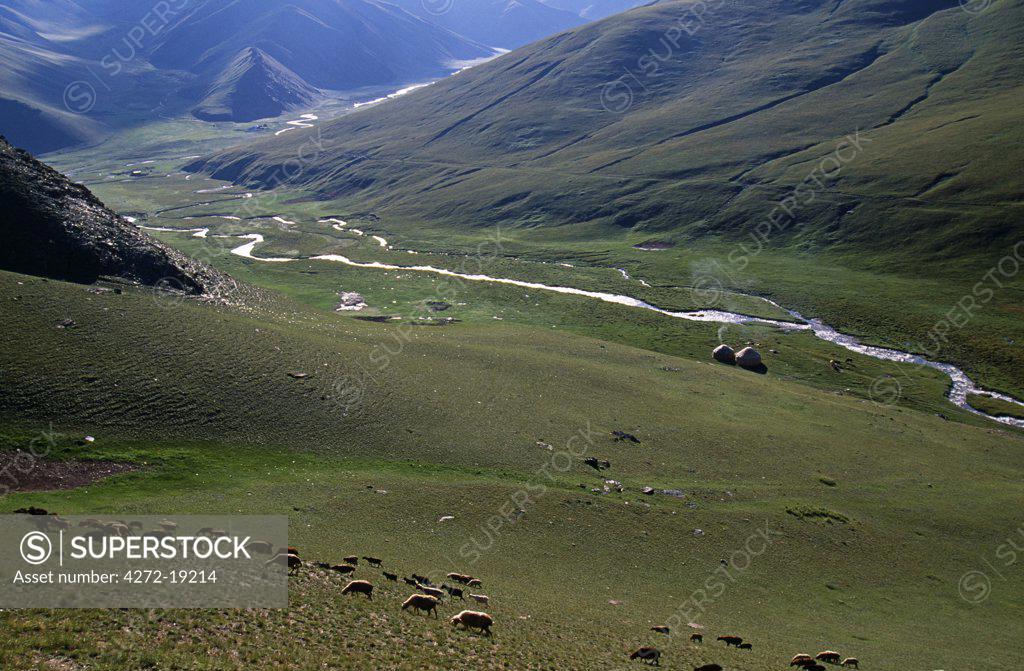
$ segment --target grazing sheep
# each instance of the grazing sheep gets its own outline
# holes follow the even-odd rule
[[[661,625],[651,626],[651,631],[664,634],[669,634],[671,629],[667,626]]]
[[[339,565],[334,565],[330,567],[331,570],[345,575],[353,573],[356,569],[352,566],[347,564],[341,564]]]
[[[447,578],[451,580],[465,584],[468,580],[467,577],[462,574],[451,572],[446,575]]]
[[[432,585],[431,581],[428,577],[413,573],[410,577],[418,583],[428,585]]]
[[[722,671],[723,667],[716,663],[710,663],[702,666],[696,667],[695,666],[694,671]]]
[[[427,585],[418,584],[417,589],[424,593],[435,597],[439,600],[443,598],[444,594],[443,590],[432,587],[426,586]]]
[[[743,650],[752,650],[752,644],[750,643],[742,643],[737,646],[737,648]]]
[[[801,666],[809,663],[813,663],[813,658],[809,655],[800,653],[794,656],[790,662],[790,666]]]
[[[413,594],[407,599],[403,603],[401,607],[403,611],[411,607],[412,609],[425,611],[429,615],[430,611],[434,613],[435,618],[438,618],[437,610],[438,600],[433,596],[422,594]]]
[[[453,597],[457,597],[460,599],[464,600],[464,593],[463,589],[454,587],[444,586],[445,591],[446,591]]]
[[[469,594],[470,598],[479,603],[485,605],[489,605],[489,597],[485,595],[477,594]]]
[[[270,565],[276,563],[283,565],[286,564],[289,570],[301,568],[302,564],[301,560],[297,555],[285,554],[279,554],[265,561],[265,565]]]
[[[842,660],[841,666],[847,667],[848,666],[859,669],[859,660],[853,657],[849,657]]]
[[[361,558],[363,558],[366,562],[372,566],[376,567],[380,567],[382,564],[382,559],[374,557],[365,556]]]
[[[466,584],[470,587],[481,587],[482,585],[482,581],[478,579],[475,578],[471,578]]]
[[[690,637],[690,641],[698,644],[702,643],[703,639],[703,635],[699,633],[693,633]]]
[[[646,646],[636,649],[630,656],[630,660],[635,660],[640,659],[646,664],[651,664],[656,666],[660,666],[660,660],[661,652],[653,647]]]
[[[256,540],[247,544],[248,549],[257,554],[263,554],[268,555],[273,554],[274,549],[272,544],[266,541]]]
[[[732,646],[738,646],[742,643],[743,639],[741,637],[729,635],[724,635],[717,638],[718,641],[724,641],[727,647]]]
[[[369,582],[364,580],[352,580],[344,587],[341,593],[344,595],[352,593],[355,594],[362,593],[366,595],[369,600],[372,600],[373,585]]]
[[[838,652],[827,650],[818,653],[815,658],[820,661],[833,664],[840,664],[842,657]]]
[[[384,571],[383,574],[384,576],[387,580],[397,582],[398,578],[397,574],[395,574]]]
[[[488,613],[464,610],[457,615],[451,618],[450,623],[454,626],[461,625],[467,629],[473,628],[478,629],[487,636],[491,636],[490,628],[493,624],[493,619]]]
[[[348,564],[355,566],[358,565],[358,556],[348,556],[343,558],[343,561]]]

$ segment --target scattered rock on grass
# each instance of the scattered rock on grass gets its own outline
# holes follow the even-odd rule
[[[712,356],[716,360],[723,363],[732,364],[736,363],[736,355],[734,350],[727,345],[721,344],[713,350]]]

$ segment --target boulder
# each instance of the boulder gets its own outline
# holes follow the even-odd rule
[[[727,345],[721,344],[713,350],[713,358],[720,362],[732,364],[736,362],[736,356],[734,350]]]
[[[737,364],[746,368],[758,368],[762,363],[762,358],[759,352],[751,347],[747,347],[737,352],[735,359]]]

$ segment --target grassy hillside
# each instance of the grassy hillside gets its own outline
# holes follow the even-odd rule
[[[802,226],[772,232],[771,246],[874,253],[877,266],[891,261],[893,247],[929,259],[987,256],[1017,242],[1021,185],[1010,167],[1018,163],[1019,132],[1014,113],[1024,94],[1020,54],[1024,8],[1018,0],[999,0],[981,14],[966,13],[953,2],[821,2],[742,2],[725,4],[685,30],[678,26],[693,13],[693,2],[667,2],[645,7],[544,40],[403,99],[324,125],[322,138],[332,149],[293,172],[292,182],[316,191],[320,198],[354,204],[396,217],[411,216],[460,227],[501,224],[523,227],[601,224],[608,229],[690,239],[721,233],[738,237],[766,219],[776,202],[802,184],[794,214]],[[272,178],[275,168],[295,156],[303,137],[295,135],[217,156],[195,167],[257,186]],[[838,151],[839,169],[827,161],[811,186],[806,177]]]
[[[242,290],[242,307],[204,304],[136,290],[95,294],[86,287],[0,272],[5,322],[12,338],[3,349],[2,449],[15,449],[50,427],[61,433],[51,457],[128,461],[143,469],[77,491],[9,495],[0,504],[5,511],[33,503],[63,512],[271,512],[291,515],[291,540],[310,559],[335,560],[348,552],[381,556],[400,573],[463,570],[482,576],[498,624],[490,641],[396,609],[405,592],[365,567],[358,574],[383,585],[372,604],[339,598],[339,580],[310,569],[294,578],[287,612],[21,611],[0,613],[4,668],[29,669],[79,665],[100,669],[202,665],[228,669],[254,666],[361,668],[624,668],[630,647],[651,642],[665,649],[664,667],[676,670],[714,661],[739,671],[781,666],[793,653],[831,647],[859,656],[864,668],[953,667],[1013,668],[1023,660],[1003,642],[1024,633],[1013,609],[1024,592],[1021,576],[1009,568],[982,603],[968,603],[958,595],[958,581],[1013,532],[1021,478],[1020,439],[1014,434],[824,392],[804,384],[535,327],[498,324],[402,329],[319,312],[266,291]],[[724,564],[724,592],[690,617],[713,635],[734,631],[755,643],[753,653],[726,651],[710,642],[696,649],[681,637],[660,640],[647,628],[666,620]],[[510,501],[517,501],[526,514],[489,532]],[[610,459],[612,468],[599,474],[580,462],[584,454]],[[624,493],[593,494],[606,477],[622,482]],[[742,551],[760,531],[772,540],[762,552]],[[639,493],[643,486],[683,490],[683,498]],[[641,438],[639,445],[614,442],[611,430],[627,430]],[[527,485],[542,493],[525,503],[512,497]],[[90,447],[75,446],[83,432],[98,437]],[[381,347],[387,347],[387,365],[376,369]],[[53,327],[71,316],[76,328]]]
[[[314,131],[233,149],[191,166],[253,188],[283,182],[295,189],[295,208],[366,215],[413,249],[469,249],[500,225],[513,253],[523,257],[622,267],[656,285],[711,287],[759,293],[879,344],[926,353],[961,366],[982,383],[1020,396],[1024,365],[1019,266],[1021,237],[1020,128],[1014,111],[1024,102],[1021,50],[1024,4],[1016,0],[995,0],[980,12],[966,12],[956,2],[727,2],[678,34],[681,19],[693,19],[693,2],[656,3],[544,40],[411,95],[325,124],[314,135],[321,150],[294,163]],[[653,239],[673,247],[668,252],[638,252],[633,246]]]

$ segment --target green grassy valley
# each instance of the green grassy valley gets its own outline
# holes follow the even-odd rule
[[[325,314],[259,291],[246,296],[246,309],[168,300],[146,291],[92,294],[84,287],[4,273],[4,295],[44,309],[4,309],[19,338],[5,356],[4,371],[19,379],[19,395],[4,397],[5,449],[23,448],[41,429],[60,433],[50,457],[134,462],[141,470],[79,490],[10,495],[2,504],[8,511],[31,503],[68,514],[208,511],[289,514],[293,541],[307,557],[332,561],[349,552],[373,554],[404,573],[469,570],[482,577],[498,623],[493,641],[455,632],[446,624],[397,610],[408,589],[385,585],[371,604],[341,600],[339,579],[312,567],[293,579],[288,612],[23,612],[3,613],[6,664],[41,669],[54,658],[101,669],[127,664],[167,668],[207,654],[212,668],[238,668],[263,657],[291,669],[322,662],[339,668],[392,667],[623,667],[631,645],[661,644],[667,669],[716,661],[740,670],[779,666],[803,649],[835,647],[857,655],[866,668],[974,664],[987,648],[997,669],[1007,662],[999,647],[1024,584],[1011,573],[982,605],[960,599],[957,580],[980,561],[974,547],[993,547],[1014,532],[1012,511],[1020,496],[1020,438],[989,425],[969,426],[911,410],[888,408],[731,368],[536,328],[501,326],[418,329],[355,401],[332,387],[390,339],[385,326]],[[738,632],[755,645],[753,653],[720,650],[712,639],[697,648],[679,633],[665,644],[648,627],[667,621],[730,558],[724,592],[690,615],[711,634]],[[582,463],[584,454],[609,459],[613,466],[600,474]],[[621,428],[639,436],[640,445],[614,442],[610,432]],[[743,545],[763,531],[771,541],[755,555]],[[640,493],[646,486],[684,491],[682,498]],[[948,632],[941,645],[916,633],[918,627]],[[75,447],[73,439],[85,433],[98,437],[94,447]],[[624,492],[599,493],[606,478],[621,482]],[[56,330],[51,324],[70,314],[78,326]],[[525,513],[506,520],[510,500]],[[357,575],[379,580],[376,569],[360,568]],[[123,631],[114,644],[102,632]]]
[[[28,671],[402,669],[545,671],[646,668],[633,651],[654,646],[662,669],[689,671],[784,671],[796,655],[829,652],[807,671],[1019,669],[1024,535],[1024,251],[1021,108],[1024,97],[1024,0],[666,0],[628,9],[629,3],[332,0],[197,2],[121,39],[146,9],[105,1],[0,3],[0,50],[14,65],[0,80],[0,133],[53,152],[35,158],[0,139],[0,523],[27,519],[94,539],[175,537],[174,515],[287,516],[287,543],[257,537],[289,586],[287,607],[189,609],[138,601],[88,609],[24,607],[4,580],[13,557],[34,566],[28,535],[0,549],[0,670]],[[83,114],[58,93],[134,34],[127,71]],[[406,598],[460,581],[461,592],[438,592],[437,616],[401,608]],[[491,636],[450,622],[463,609],[491,617]],[[56,118],[7,113],[3,100],[19,100]],[[160,530],[110,521],[154,515]],[[349,580],[370,581],[373,595],[344,593]],[[200,530],[212,541],[235,528]],[[65,516],[97,518],[71,527]]]

